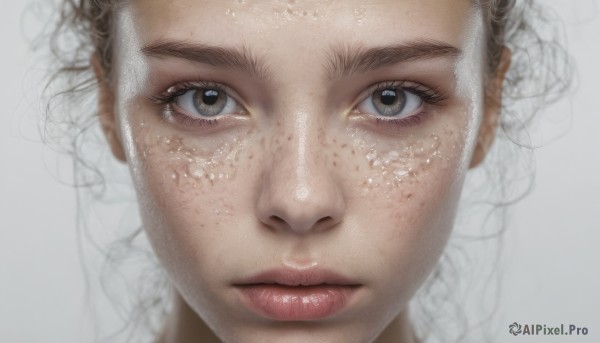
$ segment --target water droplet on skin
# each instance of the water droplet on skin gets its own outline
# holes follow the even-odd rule
[[[402,170],[395,170],[394,173],[395,176],[401,178],[407,175],[408,173],[408,171]]]
[[[389,190],[393,187],[402,187],[401,185],[407,181],[416,182],[415,178],[423,171],[431,167],[436,160],[442,159],[442,154],[439,149],[441,145],[441,140],[435,133],[422,138],[414,137],[407,137],[404,146],[400,148],[383,152],[377,150],[378,146],[365,144],[363,139],[357,135],[354,140],[354,148],[370,146],[365,152],[365,157],[372,171],[374,171],[378,174],[365,176],[364,182],[361,186],[363,192],[368,192],[379,186]]]
[[[190,189],[195,189],[202,188],[208,180],[212,184],[218,180],[229,180],[234,178],[236,174],[236,164],[232,161],[238,158],[238,154],[243,150],[245,141],[241,135],[229,143],[225,143],[214,149],[190,147],[186,145],[183,138],[171,137],[167,137],[160,135],[156,135],[154,141],[147,142],[148,145],[152,144],[157,147],[160,147],[164,157],[168,157],[172,164],[176,166],[177,178],[173,179],[172,173],[167,170],[165,178],[176,180],[179,186],[179,190],[183,192]]]
[[[355,9],[354,11],[355,19],[356,21],[359,26],[363,24],[363,20],[366,12],[364,8],[359,8],[361,9]]]
[[[192,176],[196,178],[200,178],[204,177],[205,173],[204,166],[206,164],[199,162],[194,162],[188,166],[189,171]]]

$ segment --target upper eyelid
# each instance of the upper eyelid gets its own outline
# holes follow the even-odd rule
[[[168,88],[167,90],[174,88],[180,88],[179,90],[184,93],[190,91],[195,90],[199,90],[205,88],[215,88],[222,91],[226,92],[228,95],[232,95],[236,96],[237,94],[232,88],[225,84],[217,82],[209,81],[188,81],[186,82],[178,83]]]
[[[212,81],[206,81],[184,81],[173,84],[158,96],[151,97],[151,99],[159,103],[172,102],[178,97],[183,95],[190,91],[197,90],[204,88],[214,88],[226,92],[228,96],[232,98],[241,107],[246,108],[245,103],[234,89],[225,83]],[[170,89],[175,89],[175,92],[168,93]]]
[[[375,90],[390,88],[409,89],[416,88],[414,87],[407,87],[407,85],[411,85],[420,86],[420,84],[410,81],[406,81],[391,80],[387,81],[382,81],[372,84],[360,93],[360,97],[363,101],[367,97],[371,95]],[[429,89],[429,87],[422,86],[424,87]]]
[[[422,87],[435,93],[436,94],[440,94],[436,89],[423,85],[417,82],[410,81],[404,80],[389,80],[387,81],[382,81],[372,84],[360,93],[352,108],[355,108],[373,94],[373,92],[379,89],[384,89],[393,87],[409,91],[413,90],[419,87]],[[422,96],[417,94],[415,95]]]

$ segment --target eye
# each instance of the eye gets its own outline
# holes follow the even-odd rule
[[[370,113],[379,116],[397,119],[405,118],[418,113],[418,111],[423,105],[424,100],[421,96],[414,93],[401,87],[387,86],[389,87],[379,87],[372,92],[369,96],[358,105],[358,110],[362,113]]]
[[[182,94],[174,98],[174,104],[191,116],[204,117],[214,117],[223,114],[235,113],[239,106],[237,102],[233,98],[228,95],[226,91],[217,87],[212,88],[207,87],[203,88],[189,89]]]

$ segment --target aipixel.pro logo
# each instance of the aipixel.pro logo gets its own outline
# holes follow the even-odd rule
[[[515,336],[522,335],[541,336],[541,335],[545,336],[556,335],[556,336],[563,335],[584,335],[582,336],[588,335],[589,331],[587,327],[579,327],[572,324],[568,325],[562,324],[558,326],[550,326],[543,324],[524,324],[522,325],[516,322],[509,325],[509,333]]]
[[[522,331],[522,326],[519,324],[515,322],[509,326],[509,330],[510,334],[511,334],[515,336],[519,335]]]

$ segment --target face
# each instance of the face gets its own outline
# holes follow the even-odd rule
[[[101,99],[101,116],[115,155],[123,157],[131,168],[145,230],[174,287],[188,305],[222,340],[234,342],[297,342],[316,341],[363,342],[372,340],[406,309],[408,302],[435,265],[449,237],[462,184],[472,158],[484,112],[481,16],[469,0],[269,1],[179,1],[133,1],[116,10],[114,70],[109,88]]]

